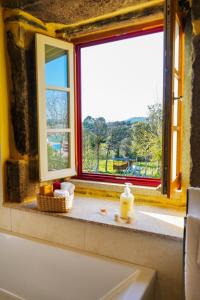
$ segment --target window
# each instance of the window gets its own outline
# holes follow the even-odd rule
[[[37,58],[37,78],[38,92],[39,146],[40,174],[40,180],[43,181],[57,178],[61,178],[75,175],[75,157],[74,134],[74,108],[73,61],[73,46],[74,45],[38,34],[36,36]]]
[[[165,54],[164,59],[164,93],[163,97],[164,102],[163,117],[164,121],[163,132],[163,157],[162,188],[163,194],[167,194],[170,199],[175,190],[181,187],[181,160],[182,138],[182,120],[183,98],[183,58],[184,36],[182,25],[182,15],[177,1],[166,0],[165,3],[165,28],[164,51]]]
[[[102,101],[100,106],[95,104],[95,98],[91,108],[91,100],[85,96],[89,91],[96,88],[90,77],[86,78],[88,72],[91,73],[91,66],[87,65],[87,59],[90,59],[92,48],[98,50],[103,45],[125,41],[138,40],[162,35],[163,24],[159,23],[153,25],[140,25],[136,30],[131,32],[129,27],[128,32],[121,31],[106,32],[105,36],[97,35],[101,37],[89,35],[82,39],[75,39],[75,52],[73,43],[69,43],[37,34],[36,38],[37,62],[38,106],[39,142],[40,176],[41,180],[47,180],[75,175],[77,170],[77,177],[83,179],[117,182],[130,181],[135,184],[150,186],[157,186],[162,183],[162,192],[170,197],[175,190],[181,186],[181,143],[182,129],[181,118],[183,101],[183,42],[184,38],[181,17],[178,6],[178,1],[167,0],[165,10],[164,43],[164,67],[160,61],[165,77],[160,76],[160,84],[163,78],[163,107],[161,103],[160,89],[155,92],[155,99],[144,102],[146,107],[150,106],[149,112],[144,115],[137,113],[121,117],[117,116],[117,112],[129,111],[128,105],[124,106],[125,100],[115,101],[117,95],[116,90],[109,106],[102,103],[110,100]],[[154,143],[149,143],[149,137],[147,133],[151,132],[151,113],[155,113],[157,126],[159,133]],[[122,84],[122,77],[127,78],[126,72],[121,76],[122,71],[117,70],[119,59],[117,57],[112,77],[117,78],[116,74],[121,73],[114,86],[119,90]],[[107,92],[109,87],[108,80],[103,82],[103,73],[108,71],[102,61],[99,65],[102,69],[102,91],[100,83],[96,92],[101,93],[107,83]],[[73,58],[75,53],[76,58],[76,98],[74,102],[74,65]],[[135,108],[140,100],[139,96],[133,101]],[[145,60],[144,56],[138,58],[140,65]],[[150,73],[146,69],[147,79],[152,80]],[[133,147],[138,134],[137,143],[139,150]],[[155,56],[149,56],[149,60],[156,60]],[[149,44],[143,45],[148,51]],[[162,125],[160,116],[161,112],[163,116]],[[149,85],[144,83],[144,89]],[[124,96],[127,91],[124,87]],[[95,108],[98,114],[95,115]],[[153,146],[158,148],[153,150]],[[145,144],[147,148],[145,153]]]
[[[161,26],[153,29],[141,31],[110,38],[82,44],[77,46],[77,57],[79,68],[78,86],[80,87],[78,103],[82,106],[79,111],[79,141],[81,145],[79,151],[79,176],[88,179],[100,179],[104,181],[124,182],[128,180],[135,184],[158,186],[160,182],[161,172],[162,140],[162,116],[163,68],[163,30]]]

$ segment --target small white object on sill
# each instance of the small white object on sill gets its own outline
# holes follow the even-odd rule
[[[54,191],[54,197],[63,197],[68,198],[69,196],[69,192],[67,190],[63,190],[57,189],[55,190]]]
[[[61,190],[66,191],[68,191],[70,195],[73,194],[75,189],[75,185],[69,182],[61,182]]]

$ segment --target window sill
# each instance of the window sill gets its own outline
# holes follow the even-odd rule
[[[132,188],[132,192],[134,196],[136,203],[161,206],[164,207],[172,207],[177,208],[181,207],[185,209],[186,205],[185,197],[181,191],[177,191],[173,198],[174,199],[169,199],[165,196],[161,194],[159,188],[143,186],[133,185]],[[105,197],[114,200],[118,201],[121,193],[122,193],[124,188],[124,184],[95,181],[92,181],[80,179],[72,179],[70,180],[76,187],[76,193],[84,195],[90,197]]]
[[[110,200],[103,198],[99,199],[80,195],[76,195],[74,201],[74,206],[70,213],[47,213],[38,211],[36,201],[21,204],[13,203],[5,203],[4,206],[9,208],[21,210],[34,213],[47,215],[64,219],[70,219],[74,221],[78,221],[101,225],[105,227],[106,226],[110,228],[146,234],[162,238],[172,239],[178,241],[182,241],[183,237],[184,219],[184,210],[166,209],[144,205],[135,205],[135,217],[131,225],[123,222],[118,222],[114,221],[114,214],[116,209],[119,209],[119,202]],[[103,216],[100,212],[100,208],[106,208],[107,214]]]

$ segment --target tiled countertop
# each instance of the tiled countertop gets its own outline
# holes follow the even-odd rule
[[[163,208],[154,206],[140,205],[135,205],[135,218],[131,224],[126,224],[128,223],[114,221],[114,216],[116,209],[119,209],[119,201],[112,201],[107,199],[93,198],[85,197],[81,195],[76,195],[74,201],[73,209],[68,213],[46,213],[38,211],[36,201],[23,204],[11,203],[3,204],[8,207],[32,212],[37,213],[50,215],[55,217],[68,218],[80,221],[94,223],[105,226],[111,226],[116,229],[125,230],[155,235],[160,235],[160,237],[173,239],[182,241],[183,237],[184,219],[185,214],[184,210],[179,210],[168,208]],[[107,214],[103,216],[100,212],[100,208],[106,208]]]

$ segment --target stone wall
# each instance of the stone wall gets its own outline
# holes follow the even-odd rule
[[[54,1],[50,0],[44,0],[40,1],[36,0],[6,0],[3,7],[16,8],[22,9],[25,11],[45,22],[60,23],[69,25],[78,23],[83,21],[100,17],[104,15],[116,15],[120,12],[127,12],[131,10],[142,10],[146,7],[150,7],[158,5],[163,4],[164,0],[99,0],[58,0]]]
[[[39,185],[38,171],[37,118],[36,84],[35,63],[35,50],[34,37],[36,32],[55,37],[67,39],[73,39],[79,36],[93,32],[108,30],[111,27],[133,25],[137,20],[140,24],[150,19],[160,20],[163,15],[163,1],[132,1],[128,4],[135,3],[137,9],[134,7],[127,9],[124,1],[120,1],[118,14],[110,15],[106,15],[99,19],[90,19],[84,24],[77,23],[76,25],[56,24],[45,23],[22,10],[11,9],[7,9],[4,16],[7,36],[7,46],[10,70],[10,76],[12,80],[12,85],[10,88],[10,100],[11,132],[10,136],[11,152],[11,160],[6,164],[7,174],[7,181],[8,199],[11,201],[23,201],[26,197],[33,196],[38,189]],[[186,195],[185,190],[189,184],[190,156],[190,147],[189,142],[190,128],[191,76],[191,21],[189,17],[186,27],[186,49],[185,60],[187,69],[185,73],[185,84],[183,128],[183,170],[182,174],[183,184],[183,194]],[[193,108],[192,118],[191,151],[193,167],[191,173],[191,185],[200,186],[200,176],[198,176],[200,168],[200,155],[196,146],[200,140],[200,132],[198,119],[200,107],[198,108],[199,87],[198,83],[199,73],[198,33],[194,39],[193,85]],[[192,11],[193,21],[196,25],[196,30],[200,27],[198,21],[199,16],[198,13],[199,6],[198,1],[194,1]],[[33,1],[18,1],[13,8],[19,7],[29,11]],[[106,7],[98,5],[98,14],[101,15],[106,11],[101,11],[101,7]],[[19,188],[18,181],[14,178],[21,178],[21,187]],[[7,6],[12,7],[13,3],[7,1]],[[154,2],[153,7],[148,5]],[[113,1],[108,1],[109,6]],[[70,12],[66,13],[69,17]],[[125,11],[121,11],[122,7]]]
[[[200,2],[197,0],[193,0],[192,3],[192,11],[191,9],[194,36],[193,37],[193,53],[192,76],[192,104],[191,127],[191,141],[190,139],[191,147],[191,152],[192,166],[191,171],[190,182],[191,186],[200,187]]]
[[[130,11],[120,12],[114,16],[105,17],[100,20],[87,21],[89,23],[79,26],[79,23],[74,27],[67,27],[63,24],[53,24],[45,23],[22,10],[6,9],[4,18],[7,40],[7,45],[10,75],[12,84],[10,86],[10,99],[11,139],[11,159],[7,161],[6,167],[7,179],[7,192],[9,201],[20,202],[31,196],[35,196],[39,188],[38,155],[37,111],[36,78],[35,69],[36,71],[35,60],[35,33],[39,32],[49,36],[69,39],[82,33],[94,32],[98,30],[107,29],[111,26],[125,26],[139,20],[147,21],[148,18],[155,19],[161,19],[163,15],[163,5],[161,0],[158,5],[151,7],[142,7],[135,9],[133,6]],[[18,0],[18,4],[22,6],[29,3],[23,3]],[[140,4],[145,1],[135,1]],[[146,1],[147,4],[154,1]]]
[[[11,81],[9,86],[10,90],[10,118],[11,122],[10,143],[10,158],[6,164],[7,200],[14,202],[20,202],[24,200],[28,197],[33,196],[37,193],[39,186],[38,157],[37,111],[36,78],[35,55],[35,32],[48,34],[49,32],[45,25],[38,20],[22,14],[18,11],[13,13],[8,10],[4,17],[6,33],[9,73]]]
[[[15,144],[18,151],[21,155],[33,155],[37,154],[37,104],[36,99],[35,68],[35,51],[34,42],[30,45],[29,49],[24,49],[16,45],[14,37],[12,32],[8,30],[7,35],[7,42],[8,52],[10,60],[12,83],[11,111],[11,119],[13,127]]]

